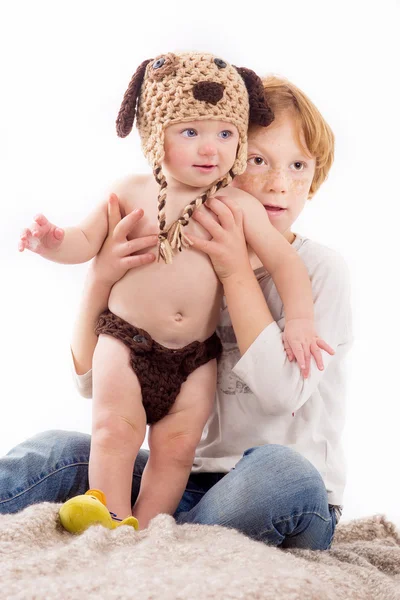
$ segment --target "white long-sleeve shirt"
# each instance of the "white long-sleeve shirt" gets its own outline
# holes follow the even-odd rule
[[[330,505],[342,505],[346,468],[341,442],[345,416],[345,357],[352,343],[352,329],[349,273],[345,262],[337,252],[297,234],[292,246],[296,249],[308,269],[313,291],[316,331],[336,352],[331,356],[322,351],[325,368],[320,372],[312,357],[309,379],[303,379],[298,364],[288,360],[281,339],[285,323],[282,301],[269,274],[262,268],[255,271],[274,321],[263,330],[241,358],[227,307],[223,304],[220,321],[217,331],[223,344],[223,353],[219,362],[216,400],[197,449],[192,472],[228,472],[240,459],[246,449],[267,444],[281,444],[297,450],[315,466],[324,480]],[[75,381],[81,395],[91,397],[92,380],[90,371],[83,375],[75,375]]]

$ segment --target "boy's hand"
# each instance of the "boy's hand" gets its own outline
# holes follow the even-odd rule
[[[128,236],[142,217],[144,213],[142,209],[136,209],[122,218],[118,198],[116,194],[111,194],[108,203],[108,234],[99,253],[93,260],[90,267],[95,278],[108,286],[111,286],[124,276],[129,269],[153,262],[156,258],[155,254],[150,252],[139,254],[133,254],[139,251],[156,246],[158,240],[158,236],[154,235],[128,240]]]
[[[318,337],[315,331],[312,319],[292,319],[286,322],[284,331],[282,337],[282,341],[287,355],[290,362],[295,358],[298,362],[304,378],[308,377],[310,369],[311,354],[312,355],[319,369],[323,371],[324,367],[320,348],[332,355],[336,353],[325,341]]]
[[[64,230],[50,223],[44,215],[39,214],[34,217],[34,221],[30,228],[24,229],[21,233],[20,240],[18,246],[18,250],[22,253],[26,248],[37,254],[44,254],[46,250],[55,250],[60,246],[64,238]]]
[[[228,278],[236,273],[249,270],[250,266],[247,247],[243,229],[243,211],[236,201],[225,196],[220,196],[207,199],[204,209],[196,210],[191,218],[201,225],[213,238],[208,241],[191,234],[186,235],[193,243],[192,247],[205,253],[209,256],[218,277],[222,283]],[[211,211],[218,217],[218,221],[211,216]]]

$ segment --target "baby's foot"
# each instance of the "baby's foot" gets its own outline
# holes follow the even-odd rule
[[[115,528],[124,525],[132,526],[135,530],[139,530],[139,524],[136,518],[132,516],[128,517],[124,519],[119,519],[115,513],[110,512],[110,513],[112,520],[113,528]]]

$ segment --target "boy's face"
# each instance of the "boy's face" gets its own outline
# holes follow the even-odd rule
[[[221,121],[215,121],[207,119],[174,124],[166,128],[164,145],[165,155],[163,166],[164,173],[178,183],[182,183],[189,186],[200,188],[207,188],[215,181],[225,176],[232,167],[235,161],[239,139],[238,130],[233,124]]]
[[[314,176],[316,161],[305,152],[298,140],[298,126],[293,115],[290,111],[284,111],[276,116],[276,120],[267,128],[259,127],[250,132],[248,143],[248,165],[245,173],[234,178],[233,185],[255,196],[265,207],[272,224],[291,244],[293,237],[290,228],[303,209],[307,199]],[[306,147],[302,131],[299,140]]]

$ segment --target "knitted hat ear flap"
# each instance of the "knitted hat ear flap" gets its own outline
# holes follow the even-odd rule
[[[247,164],[247,160],[248,156],[247,155],[248,151],[247,136],[240,135],[240,138],[237,151],[237,155],[233,166],[231,170],[234,176],[242,174],[246,170]]]
[[[119,112],[116,123],[118,136],[124,138],[131,132],[135,117],[137,101],[139,96],[147,65],[151,62],[152,58],[142,62],[135,72],[125,93]]]
[[[161,165],[164,160],[165,156],[164,146],[165,140],[165,130],[163,125],[160,123],[155,125],[152,132],[145,142],[142,141],[142,146],[143,152],[152,168],[154,174],[154,170]]]
[[[263,85],[261,80],[255,72],[247,68],[234,67],[242,78],[246,86],[248,92],[250,109],[249,116],[249,124],[259,125],[265,127],[272,123],[274,119],[274,115],[266,100]]]

